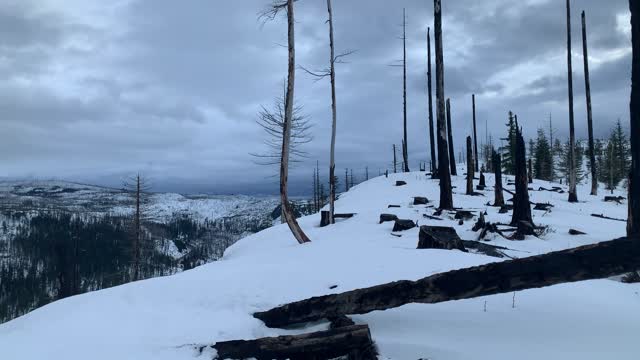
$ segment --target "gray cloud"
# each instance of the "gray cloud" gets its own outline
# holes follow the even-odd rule
[[[189,2],[128,0],[115,2],[79,1],[63,6],[56,0],[9,1],[0,7],[0,112],[2,119],[0,176],[18,177],[25,176],[73,178],[116,184],[127,173],[140,170],[150,174],[158,188],[182,191],[241,192],[274,192],[273,169],[256,166],[249,153],[261,151],[263,135],[254,121],[261,105],[270,105],[281,92],[286,69],[286,29],[283,17],[262,25],[256,14],[268,4],[267,0],[220,2],[194,0]],[[471,123],[471,93],[477,93],[479,134],[503,135],[508,110],[518,113],[526,133],[534,137],[537,127],[546,127],[550,112],[559,136],[567,135],[565,22],[564,3],[550,0],[510,1],[506,0],[476,1],[444,1],[445,92],[452,102],[456,148],[460,148]],[[388,66],[401,58],[402,7],[407,9],[409,151],[413,169],[427,157],[426,28],[432,24],[432,5],[416,0],[354,0],[334,2],[336,40],[339,51],[358,50],[338,67],[338,169],[353,168],[357,176],[367,167],[374,175],[390,166],[392,143],[400,144],[402,133],[402,69]],[[587,12],[596,131],[603,137],[617,118],[628,118],[630,59],[629,35],[625,31],[626,1],[573,0],[573,51],[577,136],[586,136],[580,29],[580,10]],[[330,126],[329,86],[326,81],[317,82],[299,70],[295,96],[313,122],[315,139],[306,148],[311,157],[291,171],[295,191],[303,191],[315,160],[327,167]],[[326,67],[328,56],[325,1],[302,0],[297,3],[297,64],[316,70]]]

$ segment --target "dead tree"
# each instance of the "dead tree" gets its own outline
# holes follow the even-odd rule
[[[585,88],[587,112],[588,131],[589,141],[589,158],[591,174],[591,195],[596,196],[598,188],[598,183],[594,144],[592,111],[591,94],[588,55],[588,48],[586,28],[586,16],[584,10],[581,15],[582,23],[583,60],[584,64]]]
[[[630,104],[630,136],[632,163],[629,178],[628,213],[627,234],[630,236],[640,234],[640,144],[638,143],[640,136],[640,3],[636,0],[630,0],[632,44],[633,55],[632,56],[632,74]]]
[[[533,223],[529,197],[528,186],[526,160],[526,154],[525,143],[520,129],[516,127],[516,147],[515,170],[515,183],[516,191],[514,197],[514,208],[511,223],[512,226],[518,226],[524,222],[531,224],[529,230],[519,235],[533,235]]]
[[[130,232],[132,240],[132,246],[133,260],[132,269],[133,267],[132,281],[136,281],[141,279],[141,254],[143,247],[144,238],[142,228],[142,222],[145,218],[146,211],[145,210],[148,203],[148,199],[147,195],[150,189],[148,181],[139,173],[129,178],[124,182],[123,187],[130,196],[133,204],[133,211]]]
[[[571,41],[571,35],[570,0],[566,0],[567,34],[567,53],[568,75],[568,87],[569,109],[569,131],[570,135],[569,158],[569,195],[568,202],[578,202],[577,194],[576,183],[577,180],[575,154],[575,137],[574,116],[573,91],[572,64]]]
[[[407,95],[406,58],[406,9],[403,8],[403,34],[402,38],[403,42],[403,121],[404,133],[403,152],[404,172],[409,172],[408,157],[407,119]]]
[[[467,150],[466,154],[467,160],[467,164],[466,187],[466,195],[473,195],[474,191],[473,187],[474,169],[474,159],[472,149],[472,140],[469,135],[466,140]]]
[[[295,68],[295,35],[294,0],[275,0],[269,9],[262,14],[265,19],[272,19],[279,13],[284,10],[287,14],[288,34],[288,68],[287,85],[285,97],[285,107],[281,153],[280,170],[280,195],[284,218],[290,229],[295,239],[301,244],[310,242],[310,240],[297,222],[290,203],[288,199],[288,181],[291,135],[294,113]]]
[[[394,145],[393,143],[393,165],[394,173],[397,173],[397,158],[396,153],[397,155],[396,147],[395,143]]]
[[[479,166],[478,147],[477,142],[477,137],[476,116],[476,111],[475,94],[472,94],[472,101],[473,123],[473,128],[474,136],[473,134],[474,148],[474,152],[473,156],[475,161],[475,172],[479,172],[480,171]]]
[[[447,127],[448,133],[448,140],[450,167],[451,175],[457,176],[457,171],[454,150],[453,135],[453,131],[451,122],[451,118],[450,99],[447,99],[446,102]]]
[[[533,177],[534,179],[533,172],[532,160],[530,157],[528,160],[528,183],[531,184],[533,183]]]
[[[640,262],[640,240],[636,237],[629,237],[571,249],[518,259],[494,263],[437,274],[414,281],[403,280],[362,289],[358,289],[338,294],[320,296],[283,305],[267,311],[255,313],[254,317],[261,319],[268,327],[282,327],[349,314],[365,314],[373,311],[390,309],[410,303],[437,303],[545,287],[565,283],[606,278],[635,270]]]
[[[437,112],[437,118],[438,164],[438,176],[440,180],[440,209],[452,209],[453,207],[451,176],[449,169],[449,160],[447,138],[447,131],[445,111],[444,74],[443,51],[442,28],[441,0],[434,0],[435,58],[436,56],[436,90]]]
[[[437,178],[437,173],[436,146],[434,132],[433,104],[432,93],[432,82],[431,59],[431,43],[430,28],[428,28],[427,37],[427,48],[428,46],[427,55],[427,80],[428,94],[429,128],[430,146],[431,164],[432,178]]]
[[[502,188],[502,170],[501,155],[494,150],[493,149],[492,160],[494,166],[495,182],[495,193],[494,206],[499,207],[503,206],[505,204],[504,199]]]

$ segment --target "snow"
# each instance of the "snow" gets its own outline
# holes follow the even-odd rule
[[[195,347],[221,341],[300,333],[325,329],[326,322],[290,330],[270,329],[251,316],[253,312],[313,296],[340,292],[402,279],[415,280],[435,273],[501,260],[477,254],[438,250],[416,250],[418,229],[408,230],[399,238],[390,235],[393,223],[377,224],[380,213],[391,213],[426,224],[436,223],[422,218],[423,213],[432,214],[433,209],[411,205],[413,196],[426,196],[437,206],[438,184],[419,172],[378,177],[354,187],[336,202],[337,212],[356,212],[356,216],[319,229],[319,215],[301,218],[299,222],[314,242],[298,246],[285,225],[279,225],[243,239],[227,250],[222,260],[171,276],[142,281],[58,301],[0,326],[0,359],[122,359],[151,360],[212,359],[213,352],[197,353]],[[356,322],[369,324],[380,351],[380,359],[423,359],[444,360],[471,359],[637,359],[640,353],[637,335],[640,331],[640,284],[630,285],[606,279],[550,287],[507,294],[436,304],[411,304],[395,309],[354,316]],[[625,223],[590,217],[591,212],[626,218],[626,204],[605,203],[598,197],[588,196],[588,186],[582,184],[579,189],[580,204],[568,204],[565,193],[531,192],[532,201],[554,203],[552,213],[534,211],[534,222],[554,229],[541,237],[515,242],[494,237],[492,244],[510,247],[509,256],[523,257],[611,239],[623,235]],[[493,198],[490,189],[485,198],[454,194],[454,205],[466,208],[487,209],[489,221],[508,221],[509,217],[485,205]],[[437,224],[454,226],[463,239],[473,240],[472,221],[459,226],[455,220],[448,219]],[[589,233],[583,237],[567,235],[569,227]],[[453,178],[458,191],[465,189],[463,177]],[[409,185],[395,188],[395,180],[405,180]],[[536,181],[533,187],[552,187],[549,183]],[[493,185],[493,177],[487,174],[487,185]],[[399,204],[402,208],[388,209],[388,204]]]

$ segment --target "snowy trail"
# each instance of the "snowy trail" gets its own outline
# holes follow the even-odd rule
[[[174,276],[148,280],[74,297],[53,303],[15,320],[0,326],[0,359],[25,360],[48,358],[69,360],[102,359],[171,360],[211,358],[210,354],[197,354],[189,344],[210,344],[217,341],[307,332],[326,328],[327,324],[316,324],[303,329],[288,330],[270,329],[251,316],[253,312],[313,296],[344,291],[402,279],[415,280],[435,273],[501,260],[480,255],[455,251],[417,250],[418,229],[403,232],[400,238],[390,236],[393,223],[377,224],[380,213],[390,213],[425,224],[436,223],[422,217],[423,213],[431,214],[433,209],[411,205],[413,196],[426,196],[437,206],[438,184],[419,172],[378,177],[354,187],[337,202],[337,212],[356,212],[356,216],[325,228],[319,228],[319,215],[306,217],[299,221],[314,242],[301,246],[296,243],[286,226],[277,226],[243,239],[229,249],[222,260]],[[437,360],[478,359],[639,359],[640,351],[637,335],[640,331],[640,285],[628,285],[609,280],[598,280],[518,292],[513,306],[513,293],[431,305],[413,304],[386,311],[354,316],[357,322],[369,324],[383,359],[397,360],[427,358]],[[567,204],[565,194],[531,192],[532,202],[552,202],[556,207],[548,214],[534,210],[534,221],[540,225],[549,225],[553,230],[540,239],[531,238],[518,243],[496,237],[491,243],[515,249],[510,256],[523,257],[611,239],[624,235],[624,223],[592,218],[590,213],[604,213],[613,217],[626,218],[626,206],[602,202],[602,197],[589,197],[587,186],[580,186],[579,193],[582,203]],[[490,185],[485,198],[454,194],[454,206],[487,210],[489,221],[509,222],[509,217],[485,206],[494,197]],[[437,224],[454,226],[464,240],[475,240],[471,221],[460,226],[451,218]],[[458,192],[465,188],[463,176],[453,179]],[[568,236],[569,227],[587,232],[585,236]],[[536,181],[532,188],[551,187],[549,183]],[[405,180],[409,185],[401,187],[392,186],[396,180]],[[399,204],[402,208],[388,209],[388,204]],[[493,177],[487,174],[487,185],[493,184]]]

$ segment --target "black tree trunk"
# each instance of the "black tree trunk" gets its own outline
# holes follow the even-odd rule
[[[629,178],[628,215],[627,232],[629,236],[639,234],[640,232],[640,145],[638,142],[640,138],[640,2],[636,0],[630,0],[633,57],[632,62],[632,82],[630,101],[630,132],[631,152],[632,160]]]
[[[586,18],[584,10],[582,13],[582,31],[583,53],[585,84],[588,128],[589,146],[589,158],[591,174],[591,195],[596,196],[598,188],[597,169],[594,146],[593,125],[590,81],[588,57],[588,48],[586,28]]]
[[[504,199],[502,187],[502,170],[501,155],[494,150],[492,157],[494,169],[495,177],[495,193],[494,206],[499,207],[504,206]]]
[[[567,53],[568,75],[568,87],[569,109],[569,129],[570,135],[569,162],[569,193],[568,202],[577,202],[576,175],[575,146],[575,137],[573,93],[572,63],[571,40],[571,35],[570,0],[566,0],[567,20]]]
[[[475,172],[479,172],[479,161],[478,152],[477,137],[476,116],[476,111],[475,94],[472,94],[472,100],[473,122],[473,128],[474,136],[473,134],[474,149],[474,153],[473,153],[475,165]]]
[[[428,99],[429,119],[429,126],[430,148],[431,162],[432,178],[437,178],[437,171],[436,146],[434,132],[433,104],[432,93],[432,82],[431,59],[431,43],[430,28],[428,28],[427,39],[427,44],[428,48],[427,55],[428,55],[427,74]]]
[[[473,195],[474,191],[473,187],[474,169],[474,160],[472,146],[472,140],[469,135],[466,140],[467,150],[466,148],[467,164],[466,187],[466,195]]]
[[[516,129],[516,138],[515,183],[516,191],[514,197],[514,207],[511,224],[513,226],[517,226],[522,222],[528,222],[529,224],[533,224],[528,190],[528,185],[526,161],[526,152],[525,143],[520,129]],[[532,235],[532,233],[526,233],[520,235]]]
[[[448,146],[450,166],[451,175],[456,176],[457,174],[456,162],[455,157],[454,150],[453,135],[453,131],[451,121],[451,114],[450,99],[447,99],[446,104],[447,125],[448,141]]]

